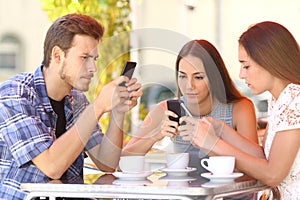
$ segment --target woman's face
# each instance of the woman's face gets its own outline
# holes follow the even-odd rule
[[[192,56],[188,56],[184,57],[180,60],[179,64],[178,75],[178,85],[180,90],[182,94],[186,99],[189,104],[199,104],[205,101],[210,101],[210,100],[209,83],[205,70],[203,63],[199,58]]]
[[[247,85],[251,90],[252,94],[260,94],[268,90],[270,91],[272,87],[272,83],[274,82],[274,79],[270,73],[254,61],[247,53],[243,46],[239,45],[238,54],[238,58],[241,65],[239,77],[242,79],[244,79]]]

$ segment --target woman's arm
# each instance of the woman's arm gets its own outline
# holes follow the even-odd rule
[[[187,121],[186,125],[179,126],[179,133],[183,138],[185,140],[191,140],[192,145],[211,155],[214,153],[212,150],[219,140],[222,140],[227,143],[231,146],[239,149],[253,156],[258,157],[265,158],[265,156],[262,148],[259,144],[248,139],[243,136],[237,132],[223,121],[222,120],[218,120],[211,118],[204,118],[200,120],[189,117],[182,117],[180,121]]]
[[[177,132],[177,126],[176,122],[173,122],[167,119],[167,117],[165,113],[167,109],[166,101],[162,101],[151,110],[148,114],[138,130],[136,135],[134,135],[127,145],[123,148],[122,155],[145,155],[151,148],[154,144],[166,136],[171,137],[175,136],[171,132]],[[175,128],[170,127],[171,124]],[[170,132],[166,131],[168,128]]]
[[[236,167],[241,171],[262,182],[273,187],[276,186],[286,177],[292,166],[300,147],[300,128],[292,130],[277,132],[272,144],[268,160],[258,155],[258,156],[251,155],[241,150],[234,147],[227,143],[223,140],[219,140],[212,150],[215,154],[220,155],[231,155],[235,156],[236,160]]]
[[[233,127],[235,130],[246,138],[256,143],[258,143],[257,127],[257,123],[254,105],[253,104],[251,100],[245,98],[233,104],[233,111],[232,115]],[[226,141],[230,143],[231,140]]]
[[[276,186],[286,177],[295,159],[300,147],[300,129],[289,130],[277,132],[272,144],[268,160],[265,156],[261,146],[247,139],[238,133],[221,121],[212,119],[208,120],[196,120],[188,117],[181,119],[187,122],[187,125],[179,127],[179,134],[182,135],[184,140],[190,140],[195,147],[203,150],[204,151],[211,152],[216,155],[228,155],[236,157],[236,168],[248,175],[270,186]],[[238,147],[234,146],[227,142],[225,142],[231,138],[234,140]],[[221,138],[217,137],[219,133],[224,134]],[[224,136],[228,138],[226,140],[222,138]]]

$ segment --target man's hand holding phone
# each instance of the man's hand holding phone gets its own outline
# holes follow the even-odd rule
[[[125,100],[120,106],[119,104],[118,110],[122,112],[130,110],[130,109],[136,105],[137,105],[137,99],[143,94],[141,90],[140,90],[142,85],[136,81],[138,80],[134,78],[132,78],[132,76],[137,63],[135,62],[127,61],[124,66],[122,70],[121,76],[125,76],[128,77],[129,81],[130,82],[126,82],[124,81],[118,85],[123,87],[120,90],[127,93],[127,97],[123,99]]]
[[[131,79],[135,69],[137,63],[136,62],[128,61],[127,61],[124,66],[121,73],[121,76],[126,76],[130,79]],[[119,85],[121,86],[125,86],[125,82],[123,82]]]

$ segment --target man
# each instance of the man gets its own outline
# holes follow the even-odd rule
[[[118,78],[104,86],[94,101],[90,105],[83,92],[87,91],[96,68],[95,62],[98,57],[98,45],[103,35],[103,28],[96,20],[88,16],[79,14],[69,14],[57,19],[48,30],[44,43],[44,58],[41,66],[33,73],[25,73],[19,74],[2,83],[0,89],[0,198],[11,199],[23,199],[27,195],[20,188],[20,183],[39,182],[46,182],[55,179],[66,179],[74,177],[83,177],[83,170],[84,152],[86,151],[98,168],[103,171],[112,171],[117,167],[122,146],[123,138],[123,133],[122,129],[125,113],[137,104],[137,99],[142,95],[141,86],[135,78],[129,80],[124,75]],[[111,112],[111,117],[107,132],[103,134],[98,124],[99,118],[106,112]],[[124,81],[126,82],[126,87],[118,85]]]

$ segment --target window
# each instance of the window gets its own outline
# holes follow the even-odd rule
[[[21,57],[20,52],[20,45],[21,47],[19,40],[14,36],[10,35],[7,35],[0,37],[0,69],[3,70],[16,70],[20,68],[20,61]]]

